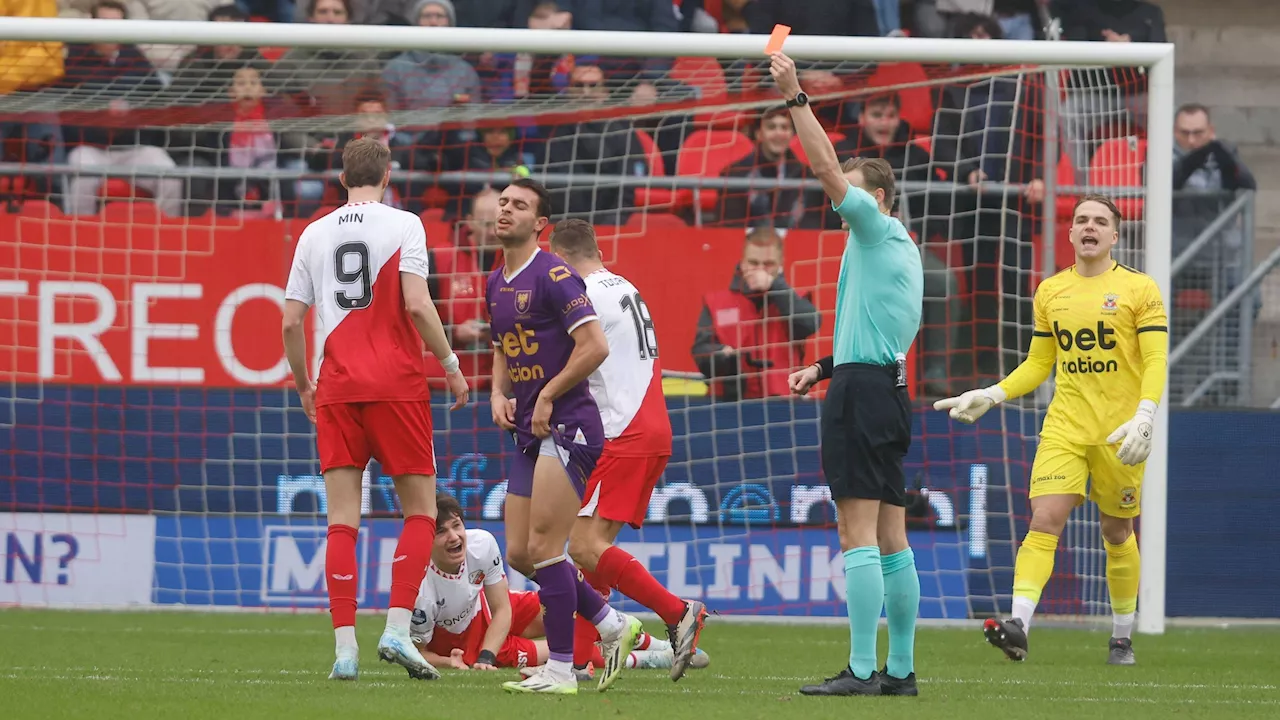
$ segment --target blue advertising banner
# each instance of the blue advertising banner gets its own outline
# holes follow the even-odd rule
[[[618,541],[676,595],[704,600],[710,609],[727,614],[814,616],[838,617],[845,614],[843,560],[832,531],[798,528],[748,533],[745,528],[727,529],[686,525],[623,531]],[[323,520],[279,516],[201,517],[157,517],[153,603],[162,604],[214,605],[248,607],[325,607],[327,603],[323,573],[326,530]],[[960,533],[915,532],[911,537],[921,577],[922,596],[921,615],[927,618],[967,618],[967,543]],[[361,607],[386,608],[391,580],[390,571],[401,523],[393,520],[371,520],[362,525],[357,544]],[[472,524],[492,532],[504,544],[501,523]],[[514,590],[531,587],[519,574],[510,575]],[[617,599],[620,610],[640,610],[629,600]]]

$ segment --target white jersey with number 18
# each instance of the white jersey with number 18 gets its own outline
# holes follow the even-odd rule
[[[602,324],[609,349],[608,358],[589,376],[589,387],[601,413],[606,439],[605,453],[621,456],[650,457],[670,455],[672,451],[672,431],[663,393],[656,332],[647,307],[635,286],[627,279],[602,268],[585,276],[587,294]]]
[[[404,306],[400,273],[411,273],[426,279],[429,271],[424,228],[418,216],[375,202],[348,204],[309,224],[298,241],[284,297],[315,307],[322,353],[316,386],[316,405],[379,401],[412,401],[428,399],[422,343]]]

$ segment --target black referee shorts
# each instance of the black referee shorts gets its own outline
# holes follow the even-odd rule
[[[835,367],[824,401],[821,419],[821,453],[823,470],[834,499],[852,498],[877,500],[896,506],[906,506],[906,497],[903,461],[911,442],[911,424],[910,401],[904,379],[900,381],[897,367],[854,363],[847,363]]]

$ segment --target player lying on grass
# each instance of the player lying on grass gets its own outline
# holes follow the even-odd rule
[[[462,669],[522,668],[532,673],[549,658],[537,592],[510,592],[499,545],[492,534],[482,529],[466,529],[459,503],[448,493],[437,495],[437,530],[431,553],[431,560],[414,609],[410,637],[432,665]],[[670,668],[673,662],[670,644],[643,633],[624,664],[632,668]],[[710,660],[701,653],[692,661],[692,667],[705,667]],[[590,659],[596,667],[604,664],[598,648]]]
[[[706,616],[705,604],[695,600],[685,601],[671,593],[628,553],[613,544],[624,524],[640,529],[647,512],[650,497],[672,453],[672,430],[663,392],[656,334],[650,314],[635,285],[604,267],[593,226],[580,218],[559,221],[550,237],[550,249],[584,279],[587,295],[604,329],[609,355],[590,375],[589,385],[601,417],[605,439],[603,452],[587,483],[583,505],[569,540],[569,554],[591,584],[607,598],[612,587],[657,613],[667,626],[669,643],[675,650],[671,679],[678,682],[693,657]],[[594,626],[579,616],[575,630],[575,666],[583,665],[596,637]]]
[[[598,408],[590,392],[588,378],[610,352],[604,334],[581,277],[557,257],[538,248],[538,237],[549,221],[551,197],[539,183],[523,177],[509,184],[500,194],[496,234],[503,245],[504,264],[488,277],[486,295],[495,347],[491,407],[494,423],[512,434],[518,448],[509,467],[509,481],[504,510],[508,559],[512,567],[538,583],[549,652],[548,661],[537,675],[502,685],[509,692],[577,694],[577,680],[573,670],[574,612],[595,624],[605,646],[605,663],[597,688],[604,691],[616,680],[643,629],[640,620],[617,613],[587,582],[564,552],[583,500],[586,485],[606,442]]]
[[[1027,632],[1041,594],[1052,573],[1057,543],[1072,509],[1089,497],[1098,505],[1107,560],[1106,575],[1114,617],[1108,664],[1131,665],[1135,660],[1130,637],[1136,609],[1141,559],[1132,524],[1139,514],[1144,465],[1150,451],[1154,415],[1165,384],[1167,369],[1167,318],[1159,288],[1149,276],[1116,262],[1110,255],[1119,238],[1120,211],[1109,198],[1095,195],[1082,197],[1073,212],[1069,238],[1075,252],[1075,265],[1045,280],[1034,293],[1034,333],[1026,360],[999,384],[934,403],[962,423],[973,423],[994,406],[1032,391],[1047,379],[1057,363],[1056,390],[1048,407],[1032,467],[1029,496],[1032,514],[1030,526],[1016,557],[1011,620],[988,619],[983,626],[986,639],[1013,660],[1024,661],[1028,652]]]

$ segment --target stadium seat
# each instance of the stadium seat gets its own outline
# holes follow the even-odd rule
[[[681,146],[677,158],[677,175],[685,176],[715,177],[721,175],[726,168],[754,152],[755,145],[746,135],[733,131],[699,130],[690,134]],[[718,201],[718,191],[703,188],[699,193],[701,210],[712,210]],[[683,206],[690,204],[695,194],[693,190],[679,190],[676,194],[676,205]]]
[[[59,219],[64,217],[62,210],[57,204],[43,199],[35,199],[31,200],[27,200],[20,205],[18,209],[18,213],[21,217],[45,219]],[[0,182],[4,179],[0,177]]]
[[[136,187],[122,178],[110,177],[99,186],[98,197],[107,202],[130,201],[140,199],[148,199],[152,196],[147,192]]]
[[[1143,173],[1147,147],[1147,139],[1136,136],[1110,139],[1101,144],[1094,153],[1091,159],[1088,178],[1090,185],[1098,187],[1143,187]],[[1125,219],[1132,220],[1141,218],[1144,204],[1142,198],[1118,198],[1116,203]]]
[[[102,219],[109,223],[129,224],[139,228],[153,228],[161,223],[161,214],[158,207],[152,202],[133,202],[127,201],[110,201],[105,204],[102,213]]]
[[[628,217],[622,229],[628,231],[633,231],[657,228],[688,228],[687,223],[679,216],[663,212],[648,213],[644,212],[635,212]]]
[[[665,207],[671,207],[674,199],[674,192],[666,188],[651,188],[641,187],[636,189],[635,197],[637,206],[641,208]],[[644,151],[651,177],[665,177],[663,158],[653,138],[648,132],[637,129],[635,132]]]
[[[790,149],[795,156],[806,166],[809,164],[806,152],[805,152],[798,135],[794,136],[790,144]],[[844,140],[846,136],[842,133],[832,131],[828,131],[827,135],[833,145],[835,145]]]
[[[717,59],[700,57],[681,57],[676,59],[672,69],[667,73],[667,78],[700,90],[699,104],[713,105],[725,102],[728,96],[727,85],[723,69]],[[719,112],[695,114],[694,122],[701,124],[715,124]]]
[[[440,207],[432,207],[420,212],[420,218],[424,224],[439,223],[444,222],[444,209]]]

